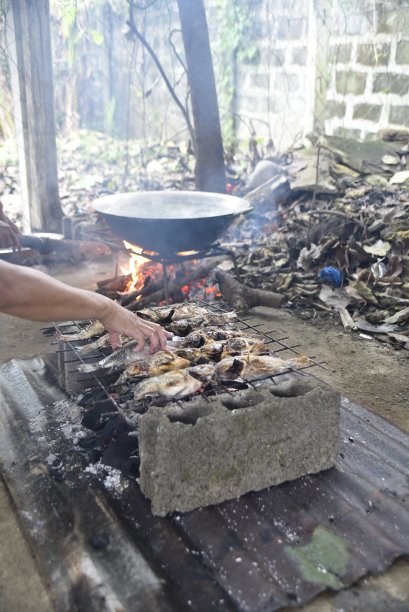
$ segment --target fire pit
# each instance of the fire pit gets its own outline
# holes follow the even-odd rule
[[[0,367],[0,390],[2,401],[0,436],[0,457],[2,472],[57,610],[87,609],[100,611],[121,608],[143,612],[150,609],[189,610],[272,610],[302,605],[326,589],[343,589],[368,572],[382,572],[396,557],[409,552],[408,485],[406,475],[408,436],[361,407],[343,398],[341,409],[341,448],[335,468],[214,506],[182,514],[174,513],[164,518],[155,517],[135,478],[139,465],[132,422],[127,424],[126,395],[119,396],[116,382],[78,373],[78,356],[65,348],[58,354],[62,379],[75,396],[82,390],[82,398],[75,402],[55,384],[54,376],[59,372],[55,355],[25,362],[13,361]],[[258,321],[248,319],[236,325],[267,332],[266,342],[283,356],[299,350],[287,338],[283,338]],[[267,388],[282,387],[289,375],[284,373],[265,382]],[[239,389],[229,389],[231,402],[243,392]],[[105,429],[114,415],[121,426]],[[304,371],[290,375],[304,382],[307,378]],[[131,476],[121,476],[127,464]],[[121,443],[127,452],[120,456]],[[84,438],[84,427],[91,427]],[[251,383],[263,387],[263,381]],[[208,399],[220,397],[221,391]]]

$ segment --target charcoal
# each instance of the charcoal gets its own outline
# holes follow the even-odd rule
[[[112,417],[112,413],[118,410],[111,401],[107,399],[106,400],[95,402],[94,406],[84,414],[81,424],[88,429],[95,431],[102,429],[105,425]]]

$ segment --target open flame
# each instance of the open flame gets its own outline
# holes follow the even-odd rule
[[[129,253],[129,268],[123,272],[131,275],[131,280],[126,288],[125,292],[140,291],[144,288],[147,283],[155,279],[162,279],[162,266],[158,263],[151,260],[141,255],[142,251],[148,255],[158,255],[155,252],[145,251],[139,247],[132,244],[124,240],[124,245]],[[142,298],[139,295],[137,299]]]
[[[120,271],[125,275],[129,274],[132,277],[124,291],[125,294],[131,292],[141,292],[153,282],[163,284],[163,269],[162,264],[151,260],[141,254],[148,255],[159,255],[155,252],[147,251],[124,240],[124,245],[128,252],[129,256],[129,263]],[[183,261],[183,257],[191,257],[199,253],[199,251],[191,250],[177,253],[181,258],[181,264],[184,264],[180,271],[176,272],[173,265],[167,265],[167,271],[169,280],[174,280],[177,275],[181,280],[179,300],[183,297],[186,300],[194,298],[207,299],[215,299],[221,295],[218,287],[212,284],[209,278],[199,278],[187,284],[183,285],[183,274],[188,275],[195,266],[198,266],[199,262],[195,259],[190,259],[189,264],[189,269],[186,268],[189,262]],[[138,302],[142,297],[142,292],[134,298]]]
[[[199,251],[191,250],[190,251],[186,251],[178,252],[177,255],[184,257],[195,255],[199,253]]]

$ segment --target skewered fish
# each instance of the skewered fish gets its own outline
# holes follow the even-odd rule
[[[246,353],[250,353],[254,355],[258,355],[268,353],[268,347],[263,341],[255,337],[240,336],[235,338],[231,338],[227,340],[224,346],[222,354],[222,359],[232,355],[238,355]]]
[[[101,335],[105,330],[104,326],[98,321],[96,321],[87,326],[77,333],[69,334],[57,334],[57,339],[62,342],[74,341],[83,340],[96,336]]]
[[[88,373],[102,369],[113,368],[120,368],[136,361],[146,359],[149,349],[146,348],[139,352],[134,351],[136,344],[136,340],[131,340],[120,348],[97,362],[88,364],[82,364],[78,366],[78,371]]]
[[[187,368],[187,372],[192,376],[203,382],[209,382],[213,376],[215,369],[215,363],[204,363]]]
[[[164,306],[157,306],[159,307],[144,308],[136,312],[139,316],[153,322],[158,323],[162,325],[166,323],[171,323],[174,312],[174,307]]]
[[[123,376],[127,378],[135,376],[156,376],[169,371],[183,369],[190,366],[190,361],[181,357],[170,351],[158,351],[157,353],[149,355],[146,359],[136,361],[126,368]]]
[[[215,368],[215,379],[222,380],[234,380],[239,377],[244,378],[249,378],[267,375],[272,375],[280,373],[290,369],[298,369],[307,366],[310,362],[309,357],[302,355],[293,358],[285,359],[278,358],[270,355],[255,355],[249,354],[247,355],[241,355],[234,357],[228,357],[220,361]]]
[[[167,328],[168,330],[172,332],[176,335],[182,337],[186,336],[192,332],[193,328],[191,322],[186,319],[181,319],[171,323]]]
[[[79,346],[75,349],[82,355],[86,355],[96,350],[110,346],[110,341],[109,334],[107,333],[98,338],[98,339],[85,345]]]
[[[172,351],[179,356],[189,361],[191,365],[196,364],[200,360],[205,358],[199,349],[189,348],[190,347],[182,348],[172,348]]]
[[[177,370],[141,381],[136,387],[134,397],[136,401],[154,397],[167,400],[174,399],[181,399],[198,391],[201,387],[203,383],[189,375],[185,370]]]
[[[222,325],[231,322],[236,316],[234,312],[209,312],[206,308],[190,303],[178,303],[171,306],[163,306],[141,309],[138,314],[160,324],[167,322],[174,322],[182,320],[189,320],[193,326],[205,323],[215,325]]]

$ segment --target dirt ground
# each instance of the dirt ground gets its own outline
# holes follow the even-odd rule
[[[325,364],[325,369],[314,368],[314,375],[323,380],[349,398],[355,401],[409,433],[409,351],[402,350],[398,351],[379,341],[362,339],[357,333],[346,333],[337,318],[320,318],[304,321],[285,309],[275,311],[261,308],[253,311],[278,337],[288,336],[287,344],[300,345],[299,350]],[[16,523],[12,507],[0,480],[0,537],[3,543],[0,555],[0,609],[5,612],[17,610],[48,610],[44,597],[44,591],[33,562]],[[341,608],[345,610],[409,610],[409,561],[402,560],[397,562],[382,576],[361,581],[359,588],[346,591],[339,594],[322,596],[305,609],[316,612],[331,612]],[[53,339],[44,337],[41,333],[42,323],[32,323],[0,314],[0,326],[3,341],[0,346],[0,363],[14,357],[25,358],[53,350]],[[114,261],[106,259],[79,267],[63,265],[48,271],[58,278],[73,285],[95,290],[96,281],[114,276]],[[30,580],[30,607],[27,602],[27,591],[21,588],[21,571],[16,573],[15,567],[24,568],[25,581]],[[7,541],[1,536],[2,531],[7,532]]]

